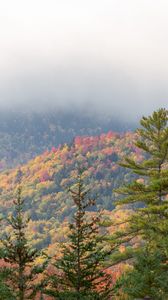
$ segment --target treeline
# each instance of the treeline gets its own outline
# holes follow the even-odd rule
[[[16,166],[20,163],[24,163],[36,156],[42,153],[47,149],[50,150],[54,144],[57,148],[60,144],[71,143],[76,135],[98,135],[103,132],[107,132],[112,128],[117,131],[126,130],[135,128],[135,124],[130,123],[126,124],[113,117],[109,118],[95,116],[95,114],[91,114],[78,110],[72,112],[71,110],[63,111],[59,111],[55,109],[47,109],[36,112],[26,110],[22,111],[0,110],[0,170]]]
[[[69,189],[75,210],[72,220],[69,225],[68,243],[62,243],[62,247],[51,258],[45,253],[32,248],[26,234],[26,230],[29,220],[23,211],[24,203],[22,196],[22,174],[18,171],[17,190],[17,197],[14,203],[15,210],[6,221],[10,226],[11,230],[2,238],[1,245],[0,292],[0,299],[17,299],[21,300],[28,299],[88,299],[92,300],[115,299],[144,299],[163,300],[168,298],[168,189],[168,110],[160,109],[150,116],[141,118],[141,128],[137,130],[138,138],[135,144],[144,154],[143,159],[133,159],[128,156],[124,158],[120,165],[131,170],[134,175],[130,183],[126,183],[114,192],[120,195],[115,205],[129,208],[131,212],[126,220],[121,223],[115,223],[116,230],[111,235],[107,235],[104,228],[114,225],[107,220],[103,218],[103,211],[96,211],[96,198],[92,197],[92,191],[88,189],[85,183],[85,173],[80,166]],[[112,272],[116,265],[123,263],[123,270],[121,275],[117,280],[113,280]]]

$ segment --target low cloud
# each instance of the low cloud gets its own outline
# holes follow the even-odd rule
[[[0,22],[1,51],[0,58],[0,109],[14,109],[21,110],[30,109],[38,111],[42,109],[58,109],[69,110],[78,109],[100,114],[113,115],[124,118],[136,119],[145,114],[149,114],[160,107],[166,107],[168,102],[168,66],[167,62],[168,44],[167,38],[168,30],[167,10],[168,6],[167,1],[147,0],[138,1],[132,0],[123,0],[87,1],[79,5],[79,1],[72,0],[71,4],[68,0],[56,1],[30,1],[26,3],[20,0],[7,0],[0,4],[1,17]]]
[[[114,115],[134,119],[138,118],[143,114],[151,113],[152,110],[166,106],[168,95],[168,89],[166,81],[161,82],[155,79],[153,75],[143,78],[143,74],[138,74],[130,75],[127,70],[119,69],[108,66],[97,65],[93,67],[79,65],[66,66],[60,66],[53,69],[44,67],[36,70],[26,71],[20,66],[18,75],[15,71],[10,78],[1,79],[0,96],[0,107],[3,108],[23,110],[24,109],[31,109],[37,111],[43,109],[58,109],[71,110],[76,108],[101,114]]]

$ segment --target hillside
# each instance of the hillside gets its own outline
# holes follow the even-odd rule
[[[53,145],[57,147],[61,144],[66,143],[71,143],[76,135],[98,135],[104,132],[111,130],[122,132],[129,129],[133,129],[135,125],[121,120],[117,120],[116,117],[112,117],[108,118],[104,116],[102,117],[77,110],[71,111],[58,111],[49,109],[44,111],[35,112],[31,111],[0,111],[0,169],[10,168],[15,166],[19,163],[24,163],[42,153],[47,149],[51,149]]]
[[[23,195],[26,203],[26,211],[30,214],[32,221],[30,224],[30,229],[31,237],[35,239],[39,247],[54,243],[55,237],[53,233],[56,227],[59,227],[62,222],[66,223],[67,219],[71,217],[73,211],[72,202],[67,192],[67,188],[72,184],[75,176],[77,165],[82,165],[85,169],[86,182],[91,190],[91,194],[97,198],[97,202],[98,208],[103,208],[111,211],[114,207],[113,203],[116,198],[116,194],[112,190],[125,181],[129,181],[132,175],[120,167],[117,164],[124,156],[129,154],[141,161],[142,155],[134,146],[134,142],[136,138],[136,134],[128,132],[124,134],[120,134],[113,132],[90,137],[88,136],[76,137],[71,145],[65,144],[57,148],[53,147],[51,151],[47,151],[20,167],[22,174]],[[18,168],[2,172],[0,176],[0,198],[1,214],[6,215],[12,208],[14,193],[18,180],[17,176]]]

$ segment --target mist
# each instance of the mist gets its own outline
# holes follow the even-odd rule
[[[168,7],[167,1],[145,0],[138,1],[134,0],[88,1],[82,2],[74,0],[70,2],[66,0],[60,1],[29,1],[29,3],[19,0],[8,0],[0,4],[0,42],[1,46],[0,63],[0,110],[28,110],[38,111],[43,110],[72,110],[76,109],[100,115],[114,116],[121,118],[137,119],[145,114],[149,114],[160,107],[166,107],[168,102],[168,65],[167,61],[168,45],[167,37],[168,29],[167,11]]]

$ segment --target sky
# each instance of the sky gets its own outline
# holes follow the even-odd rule
[[[24,108],[28,107],[38,110],[42,108],[61,108],[65,109],[78,107],[104,114],[115,114],[128,118],[136,118],[145,114],[149,114],[160,107],[167,107],[168,101],[168,0],[162,0],[50,0],[0,0],[0,108]]]

